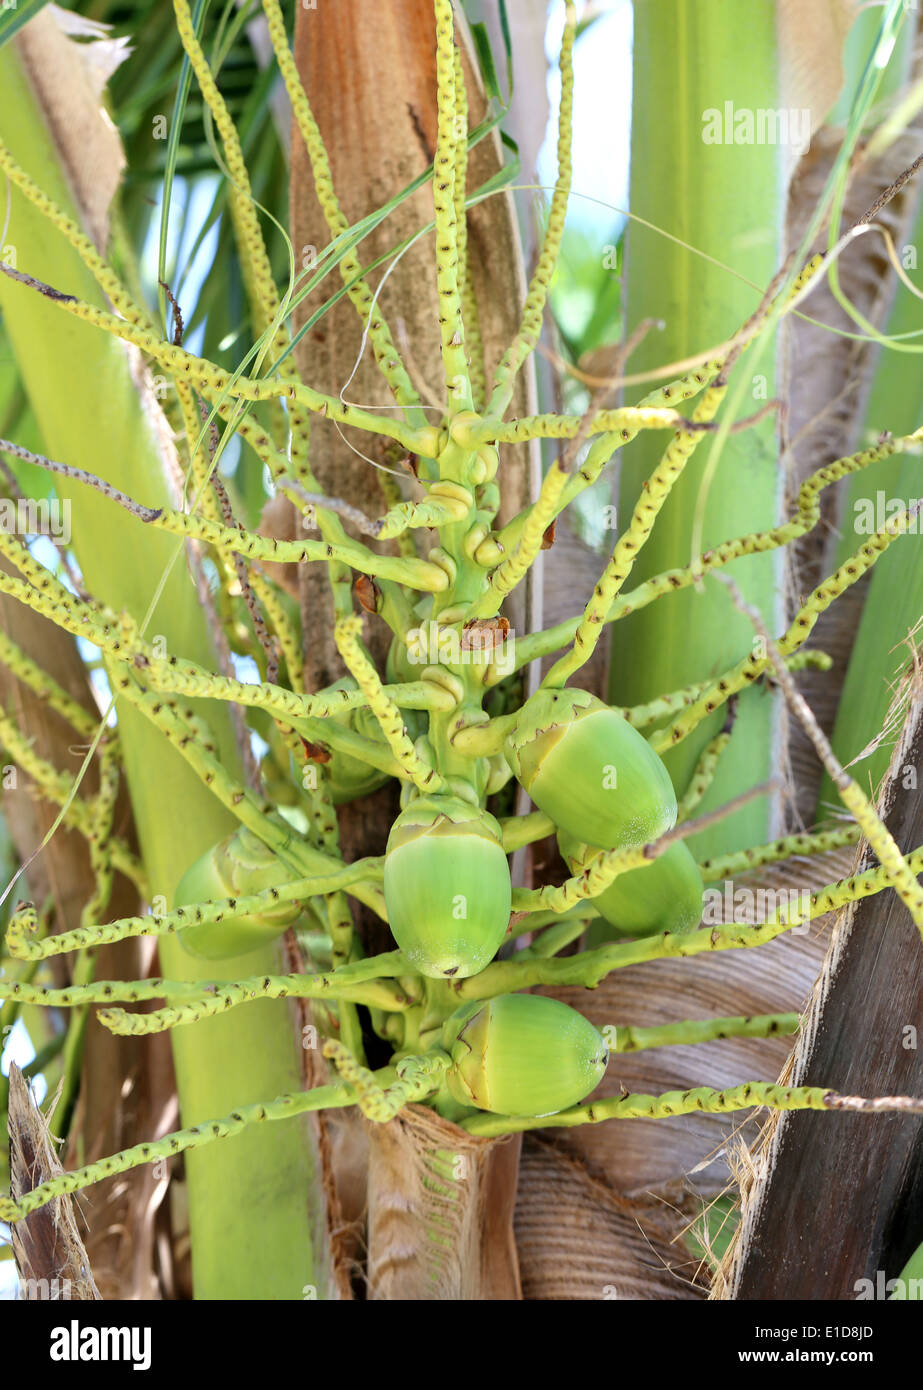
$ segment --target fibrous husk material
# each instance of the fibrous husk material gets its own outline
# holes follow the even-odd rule
[[[623,1198],[606,1183],[594,1178],[581,1161],[533,1134],[524,1135],[515,1226],[522,1271],[523,1297],[529,1300],[605,1300],[630,1299],[686,1300],[705,1297],[701,1263],[676,1243],[675,1236],[688,1222],[671,1220],[672,1209],[664,1207],[652,1213],[650,1203]]]
[[[16,38],[20,55],[45,114],[85,228],[100,252],[106,252],[109,224],[109,208],[126,164],[119,134],[99,99],[106,80],[127,55],[125,41],[104,38],[104,26],[88,27],[80,18],[52,4],[26,24]],[[77,43],[76,36],[93,36],[90,44]]]
[[[368,1297],[375,1300],[478,1301],[518,1300],[521,1296],[518,1258],[512,1224],[520,1147],[519,1136],[489,1140],[471,1135],[424,1106],[409,1106],[388,1125],[369,1125]]]
[[[319,1299],[338,1301],[353,1299],[361,1259],[366,1199],[367,1143],[361,1117],[353,1107],[308,1113],[304,1118],[317,1177],[312,1190],[312,1242],[315,1255],[315,1277]],[[296,1034],[302,1043],[299,1052],[303,1090],[307,1091],[330,1083],[334,1079],[320,1047],[322,1040],[309,1000],[293,1000]],[[299,946],[295,932],[290,929],[283,939],[285,971],[295,974],[307,974],[311,968]]]
[[[13,1249],[22,1297],[82,1301],[96,1300],[100,1297],[78,1227],[73,1198],[64,1196],[55,1199],[11,1227]],[[12,1063],[9,1075],[9,1119],[11,1194],[17,1200],[41,1184],[62,1174],[63,1168],[58,1159],[46,1119],[33,1100],[28,1084],[18,1066]]]

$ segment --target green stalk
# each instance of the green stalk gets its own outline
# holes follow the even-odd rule
[[[699,1112],[720,1114],[764,1105],[778,1111],[811,1109],[818,1110],[854,1108],[848,1102],[859,1098],[845,1098],[819,1087],[788,1087],[754,1080],[724,1091],[703,1087],[664,1093],[660,1095],[634,1094],[602,1098],[545,1117],[528,1117],[486,1114],[478,1114],[462,1121],[462,1126],[470,1133],[487,1137],[545,1127],[554,1128],[599,1123],[609,1119],[666,1118]]]
[[[711,109],[724,115],[726,102],[749,111],[779,107],[774,3],[762,0],[735,7],[720,0],[635,0],[631,212],[732,268],[761,288],[768,284],[781,261],[782,161],[786,151],[778,144],[705,143],[705,113]],[[635,223],[629,231],[627,331],[647,317],[665,321],[664,331],[651,331],[629,360],[630,373],[652,369],[728,339],[758,306],[760,293],[722,267]],[[752,630],[717,585],[676,593],[620,622],[613,632],[610,697],[617,705],[636,705],[725,668],[752,647]],[[770,417],[744,433],[727,438],[707,496],[701,536],[703,547],[776,523],[779,508],[774,425]],[[702,807],[710,810],[771,775],[776,721],[772,698],[761,689],[743,698],[735,732]],[[694,544],[701,485],[714,445],[703,441],[673,489],[633,571],[631,587],[659,571],[688,563]],[[762,797],[690,842],[699,857],[766,841],[776,830],[770,804]],[[778,631],[779,559],[765,555],[743,558],[732,568],[739,585]],[[643,436],[623,458],[619,501],[619,531],[626,529],[643,484],[660,459],[664,442]],[[724,718],[719,712],[665,758],[677,788],[685,787],[705,746],[718,732]],[[755,408],[774,394],[771,340],[757,359],[749,349],[732,376],[756,374],[747,398]]]
[[[314,1282],[310,1197],[313,1175],[307,1132],[292,1124],[272,1134],[251,1128],[233,1141],[189,1155],[187,1173],[196,1297],[215,1299],[301,1299],[304,1285]],[[168,504],[161,460],[120,343],[89,325],[67,317],[34,291],[2,278],[0,306],[23,381],[50,455],[100,474],[120,489],[155,503]],[[204,619],[175,538],[146,528],[95,493],[58,478],[58,496],[70,504],[74,548],[90,589],[103,601],[140,619],[147,611],[162,575],[172,566],[147,632],[164,636],[168,650],[213,667],[214,657]],[[300,1070],[292,1020],[285,1002],[262,1001],[232,1019],[215,1019],[174,1035],[173,1048],[184,1125],[191,1126],[210,1117],[299,1088]],[[120,701],[119,724],[135,819],[152,892],[170,902],[185,867],[235,826],[231,817],[145,719]],[[0,135],[18,161],[62,208],[75,215],[57,152],[18,57],[16,44],[0,50]],[[99,289],[65,238],[13,189],[7,245],[15,246],[19,268],[94,305],[103,305]],[[173,938],[160,941],[162,968],[172,977],[186,980],[235,978],[280,968],[275,948],[218,964],[194,961]],[[212,701],[206,709],[227,767],[237,761],[226,710]]]

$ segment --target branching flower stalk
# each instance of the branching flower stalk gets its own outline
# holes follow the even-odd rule
[[[434,253],[444,394],[442,419],[428,420],[353,246],[338,258],[339,272],[396,409],[370,409],[318,391],[297,376],[290,314],[295,285],[276,286],[238,134],[182,0],[173,0],[179,33],[221,141],[236,232],[258,339],[233,373],[166,340],[85,235],[0,148],[0,170],[72,245],[109,300],[104,310],[0,261],[0,272],[66,314],[134,346],[178,388],[189,496],[172,510],[129,495],[87,471],[0,440],[0,450],[102,494],[144,528],[160,529],[215,560],[227,613],[247,631],[264,678],[250,681],[161,649],[145,635],[142,617],[72,593],[20,542],[0,532],[0,549],[20,576],[0,574],[0,591],[103,653],[117,707],[139,712],[238,822],[239,830],[186,870],[174,909],[101,923],[116,868],[144,886],[143,869],[111,829],[119,776],[118,731],[108,729],[96,752],[101,789],[91,800],[77,796],[71,778],[38,758],[2,711],[0,743],[88,840],[96,886],[76,930],[39,937],[35,907],[20,903],[6,931],[8,956],[29,965],[131,938],[176,936],[203,959],[220,960],[281,935],[300,914],[329,933],[331,970],[240,979],[101,981],[79,968],[67,989],[2,975],[0,1001],[82,1011],[100,1005],[99,1022],[120,1036],[186,1028],[264,998],[315,1000],[337,1082],[255,1103],[63,1175],[16,1200],[0,1197],[0,1220],[18,1221],[50,1200],[131,1168],[224,1139],[248,1127],[328,1108],[353,1106],[385,1125],[408,1104],[428,1104],[473,1134],[751,1108],[923,1112],[923,1099],[841,1097],[828,1090],[746,1081],[735,1087],[587,1100],[613,1052],[796,1032],[798,1013],[677,1021],[647,1028],[622,1019],[603,1037],[575,1010],[527,991],[538,985],[594,988],[613,971],[642,962],[754,947],[870,894],[896,889],[923,930],[923,848],[903,853],[850,779],[838,779],[849,820],[695,864],[684,842],[733,734],[736,703],[769,674],[792,696],[796,672],[831,660],[804,645],[821,614],[913,525],[912,507],[891,518],[807,597],[786,631],[765,643],[726,671],[632,709],[617,710],[568,685],[593,653],[603,628],[746,557],[793,544],[819,524],[821,491],[923,440],[923,429],[827,464],[801,485],[793,517],[766,530],[726,540],[687,564],[628,588],[636,561],[673,489],[716,422],[737,357],[773,315],[787,312],[824,268],[814,257],[783,299],[775,286],[726,354],[651,392],[637,407],[507,419],[516,377],[537,341],[562,238],[569,186],[576,4],[565,3],[557,183],[519,326],[491,381],[486,380],[466,234],[468,107],[450,0],[434,0],[438,115],[433,172]],[[500,610],[535,562],[559,516],[643,430],[668,432],[665,449],[582,614],[544,632],[514,633]],[[815,891],[759,920],[700,927],[703,886],[764,864],[858,844],[861,836],[880,864]],[[385,514],[373,518],[322,490],[311,466],[309,420],[317,414],[411,453],[423,496],[408,500],[387,477]],[[240,527],[214,474],[219,450],[201,445],[217,418],[249,447],[245,466],[267,466],[277,494],[313,516],[321,538],[286,542]],[[303,633],[267,568],[268,564],[325,565],[334,599],[335,639],[346,676],[325,690],[306,691],[301,669]],[[231,703],[264,735],[292,783],[279,803],[223,765],[202,701]],[[269,32],[332,238],[348,235],[323,141],[299,79],[278,0],[262,0]],[[392,780],[401,786],[401,806],[384,857],[343,861],[334,809]],[[495,523],[504,486],[497,447],[545,438],[567,441],[532,503],[503,527]],[[95,724],[37,664],[0,633],[0,661],[89,740]],[[506,855],[555,833],[570,872],[564,883],[513,889]],[[658,757],[726,704],[729,716],[677,796]],[[353,926],[350,899],[388,923],[398,949],[363,959]],[[526,817],[495,819],[491,798],[515,776],[538,807]],[[365,1066],[359,1004],[394,1054],[383,1069]],[[537,695],[522,705],[511,676],[558,652]],[[386,672],[376,669],[363,634],[381,620],[392,634]],[[630,881],[649,922],[620,921],[619,889]],[[561,955],[591,924],[612,932],[593,948]],[[273,404],[272,434],[245,412],[256,401]],[[695,918],[677,918],[679,880],[691,890]],[[526,935],[527,943],[497,958],[505,940]],[[152,1013],[124,1007],[163,999]]]

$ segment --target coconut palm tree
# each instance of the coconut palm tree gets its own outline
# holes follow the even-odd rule
[[[522,5],[455,9],[445,0],[360,5],[112,6],[102,0],[67,11],[32,3],[2,17],[0,160],[10,188],[0,279],[6,366],[0,389],[7,518],[0,540],[0,709],[8,895],[0,1028],[27,1038],[55,1104],[42,1116],[15,1066],[3,1088],[11,1141],[7,1217],[19,1279],[86,1298],[779,1298],[795,1276],[802,1297],[847,1296],[870,1270],[898,1271],[923,1237],[913,1223],[923,1076],[908,1038],[920,1008],[919,663],[920,568],[913,565],[915,433],[912,103],[917,79],[911,22],[898,2],[854,25],[851,4],[765,0],[732,17],[719,1],[635,0],[631,225],[600,247],[568,235],[574,45],[592,43],[597,11],[560,8],[558,172],[536,240],[528,215],[537,91],[544,78]],[[801,1232],[820,1219],[818,1191],[838,1194],[835,1261],[792,1252],[779,1209],[795,1204]],[[598,309],[580,327],[553,311],[581,275]],[[68,1192],[86,1191],[82,1232]]]

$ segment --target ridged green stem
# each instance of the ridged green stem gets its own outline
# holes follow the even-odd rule
[[[61,309],[61,303],[2,274],[0,302],[9,339],[48,453],[103,476],[127,494],[168,506],[162,461],[132,378],[130,358],[117,340]],[[272,1140],[254,1130],[232,1144],[191,1156],[187,1170],[196,1294],[200,1297],[298,1298],[314,1272],[310,1218],[312,1167],[306,1136],[294,1125]],[[170,573],[153,614],[151,632],[164,634],[170,647],[209,667],[214,660],[203,614],[181,565],[173,566],[176,543],[131,521],[103,499],[60,479],[57,491],[70,504],[75,551],[89,589],[113,608],[144,616],[166,571]],[[233,829],[233,820],[145,722],[127,708],[120,718],[120,737],[139,839],[152,892],[169,900],[186,865]],[[183,1118],[189,1124],[298,1085],[297,1051],[286,1004],[266,1001],[238,1019],[217,1019],[175,1038],[174,1054]],[[15,160],[73,218],[73,203],[57,153],[22,69],[15,43],[0,49],[0,136]],[[16,247],[19,269],[82,299],[107,319],[95,281],[60,231],[13,187],[7,244]],[[202,963],[189,957],[174,939],[162,942],[163,967],[178,978],[202,979]],[[255,970],[276,968],[276,950],[266,950],[207,971],[238,978]],[[230,725],[220,706],[209,706],[209,716],[229,767],[236,760]],[[117,319],[119,329],[142,332]]]
[[[749,111],[780,108],[775,4],[757,0],[740,7],[721,0],[635,0],[630,210],[654,226],[628,225],[626,332],[647,318],[663,322],[664,330],[648,334],[631,356],[630,371],[637,372],[689,357],[704,346],[727,341],[757,308],[760,293],[750,287],[769,284],[782,258],[782,167],[787,152],[779,143],[738,144],[731,135],[712,141],[708,112],[723,116],[728,106]],[[613,704],[635,705],[724,668],[752,638],[748,628],[723,593],[699,588],[677,593],[641,616],[633,612],[618,629],[609,693]],[[716,547],[726,536],[753,532],[775,522],[780,494],[774,423],[769,419],[725,440],[704,513],[705,546]],[[776,762],[774,701],[764,695],[742,700],[739,731],[703,804],[710,810],[766,779]],[[701,487],[713,446],[706,444],[673,490],[635,572],[638,581],[688,561],[695,539]],[[773,833],[772,809],[764,798],[741,808],[730,821],[695,838],[690,847],[699,855],[764,840]],[[775,627],[781,571],[772,556],[746,558],[739,566],[740,584]],[[643,437],[622,466],[619,513],[629,517],[657,460],[652,442]],[[719,719],[707,719],[685,745],[665,757],[676,786],[686,785],[703,747],[720,727]],[[756,373],[751,399],[756,407],[774,394],[771,356],[767,350],[758,362],[739,362],[735,372]]]

